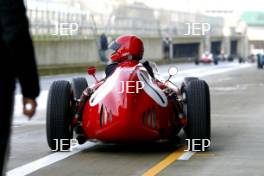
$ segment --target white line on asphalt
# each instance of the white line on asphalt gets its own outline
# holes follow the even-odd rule
[[[96,143],[88,142],[87,142],[84,144],[73,147],[71,152],[58,152],[51,154],[39,159],[24,165],[16,168],[7,172],[7,176],[24,176],[34,172],[40,169],[50,165],[54,163],[62,160],[80,152],[87,149],[92,147],[96,145]]]
[[[189,160],[195,153],[196,152],[189,151],[187,152],[186,152],[180,156],[177,160]]]

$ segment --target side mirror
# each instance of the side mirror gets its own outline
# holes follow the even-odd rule
[[[172,76],[176,75],[178,71],[179,70],[175,67],[171,67],[168,69],[169,77],[166,82],[169,82]]]
[[[94,75],[96,72],[96,67],[94,66],[90,67],[88,67],[87,72],[89,75]]]
[[[98,83],[99,82],[96,77],[95,75],[96,71],[96,67],[94,66],[90,67],[88,67],[87,72],[87,73],[95,79],[96,83]]]
[[[175,67],[170,67],[168,70],[169,75],[172,76],[176,75],[178,71],[179,70]]]

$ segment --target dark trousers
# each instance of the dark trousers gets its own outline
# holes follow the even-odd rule
[[[13,107],[14,97],[14,90],[15,84],[13,79],[7,78],[5,76],[7,75],[0,75],[0,176],[4,175],[5,170],[4,169],[6,163],[7,157],[8,159],[9,142],[11,130],[12,120]],[[5,77],[6,78],[1,78],[4,77]]]

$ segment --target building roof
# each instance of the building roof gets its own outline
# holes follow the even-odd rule
[[[241,20],[246,22],[248,26],[264,26],[264,10],[263,12],[251,11],[246,11],[248,12],[244,12],[241,16],[241,18],[240,16]]]

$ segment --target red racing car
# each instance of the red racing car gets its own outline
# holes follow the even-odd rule
[[[85,78],[74,78],[71,83],[63,80],[53,82],[50,88],[49,92],[47,108],[47,139],[49,147],[53,150],[61,150],[57,146],[59,141],[64,141],[63,149],[70,149],[70,140],[74,138],[78,140],[79,144],[82,144],[88,140],[97,140],[105,142],[125,143],[134,142],[138,142],[157,141],[161,139],[173,140],[183,128],[187,139],[200,139],[192,149],[201,149],[202,139],[210,140],[210,102],[209,87],[205,81],[193,77],[185,78],[180,87],[177,87],[170,79],[177,71],[176,67],[169,68],[169,79],[162,79],[150,72],[150,68],[141,63],[139,59],[125,59],[117,63],[111,73],[105,78],[99,81],[95,77],[95,67],[88,68],[88,73],[95,78],[95,83],[89,87]],[[117,39],[115,44],[123,45],[124,41]],[[112,47],[116,51],[112,56],[118,52],[119,47]],[[136,37],[131,35],[128,42],[131,42],[130,38]],[[152,66],[151,69],[157,69]]]
[[[218,57],[214,56],[212,53],[206,52],[202,54],[200,58],[196,58],[195,60],[195,64],[197,65],[201,63],[207,63],[205,64],[215,63],[213,64],[218,65]]]

